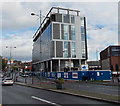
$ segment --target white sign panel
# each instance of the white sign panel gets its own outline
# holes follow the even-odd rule
[[[48,72],[48,77],[50,77],[50,72]]]
[[[57,78],[61,78],[61,73],[57,73]]]
[[[68,78],[68,73],[66,71],[64,74],[64,78]]]
[[[76,72],[72,73],[72,78],[78,78],[78,73],[74,73]]]
[[[88,64],[82,64],[81,66],[81,70],[88,70]]]

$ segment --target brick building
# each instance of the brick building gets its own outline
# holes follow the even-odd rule
[[[101,66],[103,70],[111,70],[113,74],[113,75],[117,75],[120,74],[120,46],[118,45],[116,46],[110,46],[105,49],[104,50],[100,52],[100,58]]]

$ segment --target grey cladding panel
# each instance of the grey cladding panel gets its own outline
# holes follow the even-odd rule
[[[64,31],[63,24],[61,24],[61,34],[63,40],[64,38]]]
[[[52,41],[51,44],[50,49],[51,47],[50,52],[51,57],[55,57],[54,50],[54,41]]]
[[[56,57],[63,57],[63,45],[62,41],[56,41]]]
[[[68,42],[68,56],[71,57],[71,53],[70,42]]]
[[[62,14],[56,14],[56,22],[62,22]]]
[[[59,24],[55,24],[54,22],[53,27],[53,39],[60,39],[60,25]]]
[[[71,25],[69,25],[69,40],[73,39],[71,37]]]

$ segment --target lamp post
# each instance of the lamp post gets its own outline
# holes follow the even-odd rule
[[[98,52],[99,52],[96,48],[96,61],[98,61]]]
[[[11,47],[7,46],[6,47],[6,48],[10,48],[10,73],[11,71],[11,65],[12,53],[12,48],[17,48],[14,46],[15,47],[9,46]],[[10,75],[10,74],[9,73],[9,75]],[[12,75],[12,77],[13,77],[13,76]]]
[[[32,16],[36,16],[39,17],[39,24],[41,25],[42,20],[43,19],[41,18],[46,16],[42,16],[41,10],[40,9],[39,14],[37,14],[33,12],[31,14]]]

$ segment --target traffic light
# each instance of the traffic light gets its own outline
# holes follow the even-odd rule
[[[111,67],[111,71],[113,71],[113,66],[111,65],[110,69]]]
[[[117,73],[119,69],[119,68],[118,64],[116,64],[116,68],[115,66]]]

